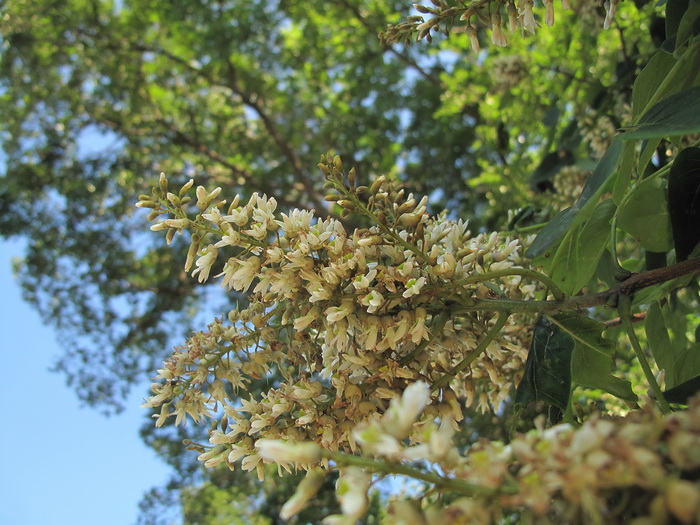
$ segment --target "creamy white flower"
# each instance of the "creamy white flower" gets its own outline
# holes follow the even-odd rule
[[[352,283],[356,290],[364,290],[369,287],[371,283],[374,279],[377,274],[377,271],[373,269],[365,274],[361,274],[356,276]]]
[[[409,279],[406,284],[406,289],[402,295],[405,299],[415,295],[419,294],[426,281],[425,277],[420,277],[417,279]]]
[[[373,290],[361,298],[360,302],[362,305],[367,307],[367,313],[374,313],[384,302],[384,298],[381,293],[375,290]]]
[[[212,267],[217,258],[218,252],[217,248],[213,245],[209,245],[200,250],[200,256],[195,263],[196,267],[192,272],[192,276],[199,274],[198,281],[201,283],[205,282],[208,278]]]
[[[223,221],[235,224],[240,227],[244,226],[248,223],[249,219],[249,210],[245,208],[240,207],[230,210],[228,215],[222,217]]]

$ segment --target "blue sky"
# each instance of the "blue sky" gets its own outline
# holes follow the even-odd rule
[[[139,439],[138,430],[144,419],[143,410],[138,408],[147,386],[136,390],[123,414],[108,418],[89,408],[83,407],[72,390],[66,387],[63,376],[47,371],[61,351],[53,331],[21,298],[20,289],[12,276],[11,259],[22,254],[20,242],[0,241],[0,334],[0,349],[5,375],[0,383],[0,399],[4,414],[0,439],[0,523],[8,525],[95,525],[122,525],[134,523],[138,513],[138,503],[143,493],[153,486],[165,484],[170,469]]]

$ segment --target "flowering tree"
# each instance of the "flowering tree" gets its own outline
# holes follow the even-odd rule
[[[302,469],[307,475],[281,513],[289,519],[310,503],[328,471],[340,471],[336,487],[342,513],[325,518],[324,523],[354,523],[366,513],[370,487],[384,477],[397,475],[422,482],[413,494],[392,497],[385,518],[390,523],[491,523],[519,521],[542,523],[695,522],[700,518],[700,403],[691,397],[700,387],[700,341],[695,339],[699,232],[700,149],[696,146],[700,125],[698,6],[669,1],[666,7],[666,40],[641,71],[635,72],[629,104],[621,103],[614,115],[582,119],[581,136],[597,161],[590,176],[565,161],[565,149],[541,160],[534,182],[555,188],[557,214],[542,223],[526,225],[527,214],[513,209],[505,232],[475,232],[448,212],[428,214],[428,197],[407,192],[399,178],[382,176],[366,182],[336,154],[323,155],[318,166],[328,192],[325,199],[341,216],[324,217],[304,208],[278,212],[276,198],[254,193],[247,201],[188,183],[173,189],[164,174],[151,194],[140,196],[138,206],[151,209],[152,230],[166,232],[167,241],[186,231],[190,238],[184,268],[202,283],[217,277],[226,290],[248,294],[248,301],[195,334],[163,364],[146,407],[158,409],[156,424],[212,421],[208,444],[189,443],[206,467],[224,465],[264,474],[263,464],[276,464],[279,475]],[[548,27],[555,21],[552,1],[545,1],[540,14],[531,1],[451,3],[436,0],[382,34],[388,43],[428,40],[438,31],[463,33],[478,53],[486,30],[495,46],[505,46],[518,31],[535,33],[540,18]],[[534,429],[504,442],[485,439],[465,449],[455,442],[467,407],[500,415],[507,404],[520,407],[514,419],[527,420],[532,405],[547,406],[549,418],[534,418]],[[525,59],[514,55],[494,61],[494,73],[506,90],[522,80]],[[582,24],[596,22],[597,10],[586,2],[572,7]],[[618,3],[605,2],[602,27],[612,25]],[[269,378],[268,388],[259,395],[249,394],[250,384]]]

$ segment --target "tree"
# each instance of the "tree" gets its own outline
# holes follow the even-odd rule
[[[193,172],[197,184],[226,186],[222,194],[241,192],[245,203],[254,188],[276,196],[280,207],[317,208],[318,214],[352,212],[344,224],[375,227],[369,246],[396,245],[401,237],[419,251],[427,224],[396,184],[432,197],[439,208],[449,205],[454,217],[471,218],[471,227],[540,233],[527,252],[544,273],[495,266],[485,277],[469,276],[469,293],[438,294],[448,308],[419,306],[412,290],[451,282],[449,257],[442,275],[412,275],[399,288],[415,309],[385,306],[378,296],[363,295],[363,307],[422,324],[456,355],[472,349],[479,338],[463,332],[468,325],[504,344],[498,333],[502,323],[511,323],[505,347],[520,349],[515,360],[478,359],[466,388],[446,389],[450,361],[435,360],[435,340],[413,334],[406,345],[388,342],[394,365],[408,366],[408,354],[430,368],[430,381],[458,420],[461,400],[488,410],[503,403],[513,421],[528,421],[512,414],[512,401],[549,403],[551,420],[576,420],[577,400],[599,398],[589,391],[572,397],[570,385],[602,389],[632,402],[631,386],[610,373],[612,345],[599,337],[603,327],[591,320],[558,312],[601,304],[636,292],[634,307],[647,314],[646,331],[658,366],[667,373],[667,385],[688,390],[697,371],[687,333],[695,326],[684,314],[696,304],[687,291],[669,294],[694,272],[693,262],[674,267],[672,246],[680,263],[698,242],[687,227],[667,227],[695,220],[689,180],[695,160],[686,135],[697,131],[692,110],[685,117],[668,113],[685,104],[693,108],[697,45],[692,28],[696,11],[674,2],[668,8],[663,49],[656,51],[659,11],[647,4],[625,5],[613,19],[614,3],[605,12],[593,4],[577,4],[575,15],[557,22],[557,32],[538,31],[537,42],[513,36],[505,54],[492,47],[479,60],[488,67],[460,62],[469,48],[504,41],[501,26],[513,10],[493,11],[488,2],[452,6],[441,2],[418,9],[427,17],[409,17],[383,34],[390,47],[384,51],[366,34],[392,20],[401,7],[345,2],[287,6],[263,2],[230,9],[217,3],[174,7],[141,3],[114,10],[102,4],[30,7],[14,4],[3,29],[9,52],[3,56],[8,130],[8,185],[2,203],[13,212],[2,231],[30,234],[36,239],[24,282],[37,303],[72,334],[108,333],[106,344],[83,347],[81,367],[64,360],[62,367],[81,380],[80,389],[88,400],[113,402],[137,371],[152,366],[168,335],[192,325],[186,314],[195,294],[209,294],[183,277],[181,267],[191,240],[196,252],[210,243],[202,236],[175,238],[175,251],[145,245],[126,206],[134,186],[147,186],[140,169],[158,161],[177,190]],[[345,165],[354,165],[362,181],[386,172],[393,181],[374,187],[372,204],[338,184],[351,178],[331,155],[325,159],[335,209],[322,204],[321,179],[311,175],[312,157],[328,148],[342,148]],[[127,155],[111,166],[122,170],[119,178],[106,171],[106,159],[84,161],[74,149],[85,125],[107,126],[125,140]],[[449,36],[435,55],[398,42],[454,26],[465,34]],[[296,314],[291,310],[286,317],[266,319],[288,329],[265,336],[258,358],[264,362],[272,343],[295,346],[288,324]],[[388,425],[393,413],[385,396],[399,396],[407,383],[384,385],[371,412]],[[72,234],[38,214],[40,189],[45,191],[47,206],[62,206]],[[142,205],[177,214],[187,191],[173,199],[158,192],[141,200]],[[507,303],[504,293],[517,301],[545,291],[535,283],[547,285],[557,305]],[[316,369],[314,345],[291,358],[297,373]],[[483,269],[503,261],[488,260],[490,236],[458,240],[486,248],[475,259]],[[577,202],[565,203],[584,171],[602,157]],[[545,226],[552,187],[558,208],[573,204]],[[550,315],[536,322],[508,315],[519,308]],[[633,361],[623,353],[615,362],[639,375],[645,360]],[[342,322],[348,305],[334,295],[333,312],[324,314]],[[513,22],[535,29],[525,1]],[[197,269],[201,278],[213,262],[213,250],[201,253]],[[604,18],[615,27],[619,40],[592,29]],[[201,228],[206,218],[192,216],[170,229]],[[313,319],[299,334],[320,337],[326,328]],[[553,360],[544,334],[554,332],[562,355]],[[282,385],[294,372],[262,369],[249,378],[272,373]],[[113,302],[120,297],[137,306],[128,317]],[[386,453],[365,442],[361,450],[380,459]],[[389,286],[383,275],[367,276],[368,285]],[[498,257],[524,267],[524,259],[509,259],[507,242]],[[422,415],[425,429],[438,406],[433,402]],[[246,279],[229,267],[237,293]],[[502,304],[497,323],[484,304]],[[624,147],[615,130],[631,123]],[[151,442],[171,450],[173,441],[155,436]],[[272,206],[254,198],[246,212]],[[535,278],[526,292],[515,290],[515,283]],[[526,361],[528,327],[534,328],[534,341]],[[270,387],[254,381],[253,399]],[[108,363],[116,373],[110,377],[95,363]],[[501,388],[495,390],[482,380],[493,375]],[[61,281],[59,273],[77,274],[81,280]],[[666,342],[674,344],[675,353],[658,353]],[[551,3],[546,3],[541,20],[549,23]],[[645,266],[653,273],[625,279]],[[41,140],[21,140],[38,128]],[[114,349],[112,362],[104,360],[104,348]],[[72,258],[88,262],[86,266],[65,264]],[[95,310],[94,296],[101,298],[105,308]],[[685,93],[686,99],[668,99],[675,92]],[[685,133],[685,142],[665,140]],[[484,433],[500,433],[501,422]],[[220,402],[237,398],[228,390]],[[208,220],[220,228],[213,210]],[[649,140],[640,152],[636,140]],[[388,325],[376,328],[387,338]],[[612,199],[599,199],[612,188]],[[30,76],[17,75],[22,65]],[[591,81],[583,71],[597,72]]]

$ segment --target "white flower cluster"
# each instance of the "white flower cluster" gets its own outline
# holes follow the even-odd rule
[[[508,90],[518,85],[528,74],[527,66],[523,58],[518,55],[505,55],[497,56],[491,63],[491,67],[490,72],[498,90]]]
[[[700,518],[700,484],[686,479],[700,468],[700,397],[692,401],[687,411],[664,417],[650,407],[624,418],[604,419],[594,416],[578,428],[565,424],[516,436],[510,443],[481,441],[462,453],[453,444],[454,421],[449,413],[427,417],[422,413],[430,399],[430,388],[419,381],[406,389],[400,398],[395,398],[384,415],[357,426],[355,432],[362,456],[329,456],[344,467],[338,489],[344,516],[334,516],[323,523],[354,523],[365,512],[372,473],[400,472],[428,483],[425,494],[392,501],[383,523],[438,525],[445,523],[501,524],[517,513],[521,520],[532,523],[697,523]],[[309,488],[318,486],[318,471],[311,471],[312,482],[303,483],[286,506],[286,518],[301,510],[300,501],[308,502],[313,495]],[[273,441],[270,445],[285,450],[283,454],[266,457],[279,461],[292,461],[296,458],[289,451],[299,451],[296,459],[303,464],[308,458],[302,447],[311,447],[320,455],[320,448],[314,443],[287,445]],[[431,493],[434,486],[439,494],[452,493],[449,505]]]
[[[441,381],[426,412],[459,421],[462,417],[459,399],[487,411],[506,400],[522,372],[531,333],[518,315],[510,316],[499,334],[477,355],[473,351],[497,321],[493,312],[473,311],[454,316],[454,307],[468,308],[478,298],[532,299],[537,288],[508,270],[521,263],[518,241],[491,234],[471,235],[465,223],[426,215],[426,199],[418,201],[381,177],[371,188],[354,187],[354,174],[339,171],[340,160],[329,158],[321,168],[340,193],[327,197],[345,209],[367,214],[377,225],[348,233],[337,219],[316,220],[307,210],[277,215],[275,199],[255,194],[243,205],[238,197],[229,205],[215,201],[219,193],[197,188],[197,214],[188,215],[190,182],[177,195],[168,192],[165,178],[153,196],[141,196],[140,206],[153,209],[152,219],[169,212],[173,217],[157,221],[152,230],[167,230],[170,237],[186,227],[192,231],[192,245],[186,266],[202,282],[214,274],[227,289],[250,293],[250,306],[213,322],[207,330],[195,334],[169,358],[159,373],[146,407],[159,408],[158,425],[173,415],[178,423],[191,419],[220,418],[220,430],[211,431],[211,448],[199,457],[208,467],[243,459],[243,469],[260,471],[261,456],[255,444],[262,439],[312,440],[329,450],[356,450],[355,426],[385,413],[394,399],[417,380],[432,385]],[[253,382],[269,377],[273,370],[284,378],[256,399],[231,400]]]
[[[559,211],[569,207],[573,205],[579,197],[582,191],[590,172],[574,165],[562,167],[553,178],[552,183],[554,191],[549,203],[552,209]]]
[[[414,7],[419,15],[408,16],[405,21],[389,26],[380,36],[386,43],[407,42],[412,34],[417,33],[417,40],[426,39],[432,41],[431,32],[458,30],[465,33],[469,37],[472,50],[477,54],[480,50],[478,31],[482,26],[491,32],[491,43],[502,48],[508,45],[507,29],[510,33],[527,32],[534,34],[541,25],[535,13],[535,0],[509,0],[505,1],[479,0],[454,4],[445,0],[430,0],[430,4],[415,3]],[[602,22],[605,29],[609,28],[617,9],[618,0],[587,0],[582,2],[578,2],[573,6],[583,23]],[[555,18],[554,0],[542,0],[544,11],[540,17],[546,26],[553,26]],[[569,0],[562,0],[562,8],[566,10],[572,9]],[[598,17],[598,10],[603,10],[605,14],[604,19]],[[422,15],[432,15],[427,20]]]

